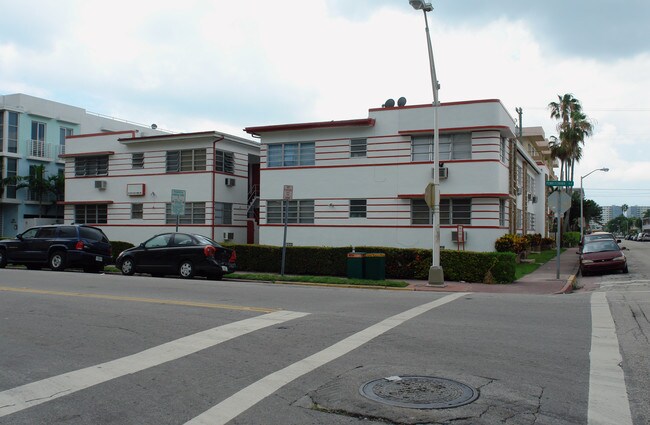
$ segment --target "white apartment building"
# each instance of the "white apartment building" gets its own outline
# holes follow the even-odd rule
[[[45,177],[58,176],[63,173],[63,160],[59,155],[66,151],[66,137],[78,134],[129,130],[136,131],[140,135],[167,134],[146,126],[89,112],[81,108],[23,94],[0,95],[0,180],[8,177],[27,176],[34,176],[40,167],[45,171]],[[0,192],[0,236],[13,236],[34,225],[61,222],[63,218],[63,210],[55,203],[63,199],[62,194],[49,193],[42,197],[26,188],[19,188],[14,184],[7,184]]]
[[[218,241],[232,241],[240,243],[254,243],[258,240],[256,216],[259,185],[259,143],[238,137],[212,131],[189,133],[143,136],[133,131],[68,136],[66,143],[66,153],[60,156],[65,160],[65,222],[84,223],[100,226],[111,240],[125,241],[137,244],[158,233],[174,231],[178,225],[178,231],[202,234]],[[178,216],[172,206],[172,190],[183,191],[185,198],[183,215]]]
[[[441,244],[444,248],[493,252],[495,240],[506,233],[546,233],[547,210],[545,181],[551,173],[541,151],[544,144],[543,132],[533,131],[520,141],[516,139],[515,122],[498,99],[442,103],[439,107],[440,151],[440,170],[433,170],[433,105],[398,106],[370,109],[368,118],[347,120],[247,127],[246,132],[261,138],[260,244],[282,245],[284,228],[284,212],[287,205],[287,242],[297,246],[377,246],[430,248],[432,244],[432,215],[424,200],[424,191],[436,171],[440,173],[440,202]],[[464,243],[458,243],[458,231],[464,232]],[[292,193],[283,192],[286,186],[292,187]]]

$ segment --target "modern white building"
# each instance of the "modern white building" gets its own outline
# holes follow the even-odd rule
[[[81,108],[23,94],[0,95],[0,180],[8,177],[25,176],[34,176],[40,165],[45,172],[45,177],[56,177],[63,172],[63,160],[59,155],[65,152],[66,138],[74,134],[129,130],[136,131],[140,135],[165,134],[146,126],[89,112]],[[41,197],[27,188],[19,188],[9,183],[0,194],[0,236],[13,236],[33,225],[60,222],[63,218],[63,211],[55,202],[63,199],[61,194],[50,193]]]
[[[261,198],[260,244],[281,245],[283,241],[285,206],[288,212],[287,242],[302,246],[379,246],[432,248],[432,215],[424,199],[424,192],[435,172],[440,173],[440,203],[441,243],[444,248],[493,252],[496,239],[507,233],[546,233],[547,210],[545,181],[552,173],[543,153],[544,135],[535,130],[518,140],[514,120],[498,99],[442,103],[439,108],[440,148],[440,170],[433,170],[433,105],[398,106],[370,109],[368,118],[347,120],[247,127],[246,132],[261,138]]]
[[[111,240],[139,243],[158,233],[176,230],[201,234],[219,241],[232,241],[240,243],[255,243],[257,239],[257,196],[259,188],[259,143],[238,137],[212,131],[189,133],[144,136],[133,131],[76,135],[67,137],[65,154],[60,156],[65,160],[65,222],[86,223],[100,226]],[[172,198],[172,191],[184,196]],[[182,201],[182,211],[176,209]]]

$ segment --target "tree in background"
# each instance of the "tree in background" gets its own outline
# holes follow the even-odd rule
[[[43,165],[31,166],[29,176],[19,176],[7,178],[5,184],[14,184],[17,190],[25,188],[29,190],[29,198],[39,201],[39,217],[43,216],[43,208],[45,201],[54,198],[53,204],[56,205],[56,200],[64,200],[64,178],[62,173],[55,175],[46,176],[46,167]]]
[[[593,221],[602,225],[602,208],[594,200],[584,199],[583,206],[583,214],[585,222],[585,230],[589,231],[589,223]],[[570,226],[570,230],[578,232],[580,231],[580,192],[572,192],[572,201],[570,215],[571,217],[575,217]]]

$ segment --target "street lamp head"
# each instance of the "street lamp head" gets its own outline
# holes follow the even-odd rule
[[[425,12],[429,12],[433,10],[431,3],[427,3],[422,0],[409,0],[410,5],[416,10],[424,10]]]
[[[606,172],[610,171],[609,170],[609,168],[602,168],[599,170]]]

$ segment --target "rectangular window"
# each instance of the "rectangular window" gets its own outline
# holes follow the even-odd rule
[[[204,171],[206,168],[206,149],[197,149],[193,150],[188,150],[166,151],[166,171],[169,173],[177,172],[200,171]]]
[[[13,177],[17,177],[17,159],[13,158],[7,158],[7,178]],[[5,188],[6,197],[12,199],[16,199],[16,193],[17,189],[15,184],[8,184]]]
[[[309,166],[315,164],[315,143],[311,142],[301,142],[299,143],[292,143],[268,145],[267,156],[267,167]]]
[[[500,160],[502,163],[506,163],[506,155],[507,149],[508,139],[504,137],[500,137]]]
[[[523,225],[523,212],[521,209],[517,209],[516,214],[516,228],[518,229],[522,229]]]
[[[456,224],[471,225],[471,198],[452,198],[448,199],[442,199],[440,202],[440,224],[452,225]]]
[[[527,182],[527,192],[531,194],[535,194],[535,177],[531,175],[528,175]]]
[[[108,175],[108,155],[102,155],[100,156],[87,156],[75,158],[75,176],[101,176]]]
[[[218,149],[215,153],[215,169],[216,171],[230,174],[234,174],[234,153],[230,152],[220,151]]]
[[[4,148],[4,123],[5,115],[4,111],[0,110],[0,152],[2,152]],[[0,177],[1,179],[2,175],[0,172]],[[0,166],[1,168],[1,163]]]
[[[504,199],[500,199],[499,202],[499,225],[501,226],[505,226],[506,208],[506,202]]]
[[[144,167],[144,153],[133,153],[132,156],[131,160],[132,164],[132,169],[143,169]]]
[[[65,145],[65,141],[66,137],[74,135],[73,134],[73,129],[71,128],[64,127],[60,127],[60,131],[59,144],[61,145]]]
[[[182,224],[205,224],[205,202],[185,202],[185,215],[180,216],[179,223]],[[177,221],[177,216],[172,214],[172,208],[171,203],[166,203],[166,224],[175,224]]]
[[[11,153],[17,153],[18,143],[18,113],[12,112],[8,112],[8,121],[7,151]]]
[[[367,201],[364,199],[351,199],[350,202],[350,218],[365,218],[367,213]]]
[[[214,224],[228,225],[232,224],[232,203],[226,203],[216,202],[214,208]]]
[[[131,205],[131,218],[134,219],[143,219],[143,204],[141,203],[134,203],[132,204]]]
[[[75,224],[103,224],[107,223],[107,204],[88,204],[86,205],[75,205]]]
[[[366,157],[367,153],[367,139],[351,139],[350,144],[350,157]]]
[[[288,202],[287,209],[287,223],[301,223],[309,224],[314,223],[314,200],[295,200],[293,201],[267,201],[267,223],[284,223],[285,206],[284,202]]]
[[[535,214],[533,213],[527,213],[527,226],[529,231],[534,231],[535,229]]]
[[[439,135],[439,161],[454,159],[471,159],[471,133],[455,133],[453,134],[443,134]],[[433,135],[419,136],[412,138],[412,161],[433,161]]]
[[[522,188],[523,182],[523,170],[521,166],[517,166],[516,171],[516,181],[517,187]]]
[[[432,225],[432,212],[431,210],[423,199],[411,199],[411,224],[416,225]]]
[[[41,122],[33,121],[32,120],[31,129],[31,140],[36,141],[45,141],[45,132],[46,124]]]
[[[433,136],[419,136],[412,138],[412,161],[431,161],[433,157]]]

